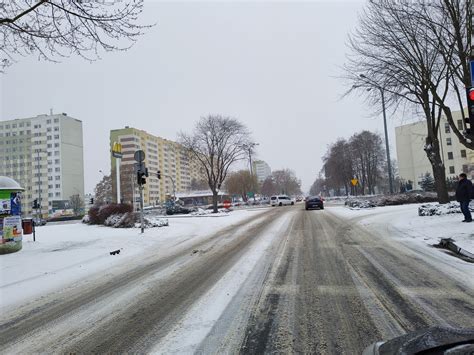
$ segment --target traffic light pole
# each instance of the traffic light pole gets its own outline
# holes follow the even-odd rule
[[[388,133],[386,115],[385,99],[384,95],[384,91],[382,87],[379,87],[381,94],[382,101],[383,117],[384,125],[385,141],[386,149],[387,163],[389,182],[389,186],[390,194],[394,194],[393,185],[393,181],[391,163],[389,146],[388,137]]]
[[[144,214],[143,207],[143,186],[141,183],[139,187],[140,191],[140,217],[141,229],[141,233],[144,233],[144,217],[143,212]]]

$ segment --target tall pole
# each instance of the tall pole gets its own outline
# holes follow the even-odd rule
[[[251,176],[253,176],[253,169],[252,162],[251,151],[252,147],[250,145],[248,152],[249,152],[249,156],[250,172]]]
[[[144,214],[143,207],[143,186],[144,185],[140,184],[140,217],[141,229],[141,233],[144,233],[144,219],[143,212]]]
[[[121,193],[120,188],[121,190],[120,177],[120,170],[121,158],[116,158],[116,169],[117,193],[117,202],[118,204],[121,203]]]
[[[40,217],[41,209],[41,186],[40,167],[40,149],[37,149],[37,168],[38,186],[38,196],[37,213],[37,217],[39,221],[41,217],[41,215]]]
[[[383,116],[384,125],[385,141],[386,148],[387,164],[388,170],[389,184],[390,194],[393,194],[393,187],[392,172],[390,154],[388,136],[388,134],[386,116],[385,100],[384,95],[384,91],[382,87],[378,87],[381,93],[382,102]]]

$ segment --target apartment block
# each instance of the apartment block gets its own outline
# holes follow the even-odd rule
[[[0,122],[0,175],[5,175],[17,181],[25,190],[22,196],[23,215],[33,215],[32,203],[35,198],[41,202],[41,213],[44,217],[57,209],[63,209],[72,195],[78,194],[82,199],[84,195],[83,139],[82,122],[63,113],[61,114],[39,115],[35,117],[10,120]]]
[[[258,160],[253,162],[253,168],[258,180],[260,183],[264,181],[267,177],[271,175],[271,170],[270,166],[264,161],[262,160]]]
[[[421,189],[420,182],[424,174],[428,172],[433,175],[431,165],[424,150],[427,129],[427,125],[426,121],[421,121],[396,127],[396,143],[399,172],[400,177],[407,181],[413,181],[413,189]],[[474,152],[461,144],[456,136],[452,131],[446,119],[442,116],[439,134],[440,147],[442,158],[446,171],[446,177],[456,177],[463,171],[474,180]],[[458,126],[462,129],[462,116],[460,112],[455,112],[453,115]]]
[[[144,205],[148,206],[157,204],[165,201],[174,193],[189,191],[191,186],[191,180],[200,178],[200,169],[197,163],[190,159],[189,155],[181,145],[176,142],[150,134],[146,131],[126,126],[122,129],[110,130],[110,144],[111,150],[115,142],[121,143],[123,156],[121,160],[120,175],[121,199],[129,204],[132,200],[136,204],[138,200],[138,187],[136,179],[134,153],[138,150],[143,150],[145,154],[145,163],[150,174],[144,187]],[[111,170],[113,185],[113,193],[115,199],[117,195],[116,160],[111,154]],[[161,173],[161,179],[156,178],[158,169]]]

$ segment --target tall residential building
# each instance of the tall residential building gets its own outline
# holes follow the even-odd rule
[[[424,150],[427,128],[426,120],[396,127],[396,143],[398,160],[399,174],[402,179],[413,181],[413,189],[421,189],[420,183],[423,176],[428,172],[433,175],[432,168]],[[439,137],[442,158],[446,172],[446,177],[455,177],[464,172],[474,179],[474,152],[462,145],[452,131],[445,117],[441,118]],[[460,112],[453,113],[456,122],[462,130],[462,117]]]
[[[258,160],[253,162],[253,168],[259,182],[263,182],[267,177],[271,175],[271,169],[270,167],[266,162],[261,160]]]
[[[135,163],[134,156],[135,151],[142,149],[145,153],[145,163],[150,174],[144,187],[144,205],[148,206],[163,202],[175,192],[184,192],[190,190],[192,178],[197,179],[201,176],[199,167],[189,156],[183,147],[176,142],[152,135],[142,130],[126,126],[122,129],[110,130],[110,146],[112,151],[114,142],[121,143],[123,156],[121,160],[120,175],[121,199],[125,202],[138,201],[138,189],[134,167]],[[116,198],[117,191],[116,170],[116,159],[111,156],[111,172],[114,198]],[[161,170],[161,180],[157,178],[157,170]],[[173,190],[173,180],[175,185]]]
[[[63,209],[72,195],[80,195],[82,200],[84,196],[83,138],[82,122],[63,113],[61,114],[40,115],[31,118],[17,119],[0,122],[0,174],[10,177],[17,181],[25,190],[22,196],[23,214],[30,215],[36,212],[32,210],[32,201],[37,198],[40,202],[42,215],[46,215],[57,209]]]

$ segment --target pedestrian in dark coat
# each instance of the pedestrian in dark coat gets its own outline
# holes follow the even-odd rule
[[[461,210],[465,218],[462,222],[472,222],[472,217],[469,208],[469,203],[471,199],[472,195],[473,186],[471,181],[467,177],[466,173],[461,173],[459,176],[459,180],[458,185],[456,191],[456,199],[460,204]]]

